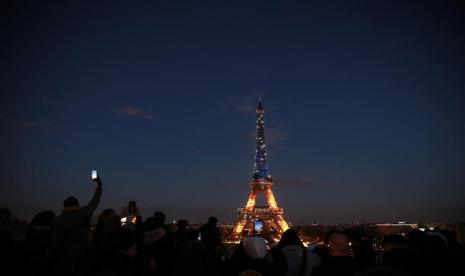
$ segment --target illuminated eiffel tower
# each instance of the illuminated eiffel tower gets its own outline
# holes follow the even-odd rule
[[[261,104],[261,99],[256,109],[257,125],[256,150],[254,172],[252,180],[250,184],[250,192],[246,206],[238,209],[238,217],[232,235],[232,239],[238,239],[245,235],[252,233],[255,221],[260,220],[263,222],[263,228],[272,234],[280,235],[289,228],[288,223],[284,220],[283,213],[283,209],[278,207],[276,200],[272,191],[273,182],[268,169],[264,127],[264,109]],[[256,206],[256,201],[257,195],[263,193],[265,196],[266,202],[266,206]]]

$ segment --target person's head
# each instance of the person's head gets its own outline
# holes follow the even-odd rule
[[[407,236],[407,240],[409,244],[412,248],[421,249],[426,247],[428,240],[428,235],[423,231],[417,230],[419,229],[415,229],[411,231],[410,231]]]
[[[252,236],[254,237],[246,237],[243,241],[242,245],[246,255],[252,259],[257,260],[262,260],[267,256],[268,252],[268,247],[264,238],[256,236]]]
[[[3,224],[7,223],[10,220],[12,215],[10,210],[6,208],[0,208],[0,223]]]
[[[138,209],[137,211],[136,201],[129,201],[127,208],[128,208],[128,213],[130,214],[134,214],[138,215]]]
[[[77,198],[76,198],[72,196],[70,197],[69,197],[65,199],[63,204],[64,208],[77,207],[79,206],[79,202],[78,202]]]
[[[293,228],[286,230],[283,234],[280,241],[279,240],[278,247],[280,247],[281,248],[290,245],[297,245],[303,247],[304,247],[301,240],[300,239],[298,234]]]
[[[429,238],[429,242],[428,243],[432,253],[437,256],[445,256],[447,255],[449,250],[448,247],[448,242],[446,237],[442,234],[438,232],[431,232],[429,233],[428,234]]]
[[[178,221],[177,226],[177,230],[180,231],[185,231],[187,228],[189,224],[187,220],[182,219]]]
[[[344,234],[340,233],[334,233],[329,237],[328,242],[329,248],[329,252],[331,256],[348,256],[348,255],[350,251],[350,241],[348,237]]]
[[[153,218],[154,218],[156,223],[159,225],[164,225],[166,217],[164,213],[159,211],[157,211],[156,213],[155,211]]]
[[[331,230],[329,230],[325,235],[324,240],[323,240],[326,245],[327,243],[328,245],[329,241],[330,236],[334,234],[335,233],[339,233],[339,232],[333,229]]]
[[[150,231],[156,229],[158,227],[156,221],[157,220],[153,217],[149,217],[144,221],[143,226],[144,231]]]
[[[31,221],[30,225],[32,226],[36,226],[52,228],[53,226],[54,221],[55,217],[55,213],[52,211],[42,211],[34,216]]]
[[[393,249],[404,249],[408,247],[408,245],[407,241],[403,236],[396,234],[390,234],[386,236],[385,235],[383,242],[383,248],[385,252],[386,252]]]
[[[216,225],[218,221],[216,217],[212,216],[210,218],[209,216],[208,222],[209,224],[213,224]]]
[[[104,225],[110,222],[112,222],[120,218],[118,216],[116,213],[113,209],[107,209],[103,211],[102,211],[99,216],[98,219],[98,224],[100,225]]]
[[[456,236],[455,232],[449,229],[443,229],[438,232],[441,233],[447,239],[447,243],[449,246],[452,245],[456,244],[457,240],[456,241]]]

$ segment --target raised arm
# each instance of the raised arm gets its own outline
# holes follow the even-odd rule
[[[93,213],[96,209],[100,201],[101,196],[102,192],[102,182],[100,178],[98,176],[95,180],[95,181],[97,184],[97,186],[92,198],[88,204],[85,208],[90,212]]]

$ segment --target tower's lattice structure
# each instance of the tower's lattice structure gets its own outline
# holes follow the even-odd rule
[[[283,213],[283,209],[278,207],[276,200],[272,191],[273,182],[268,168],[264,126],[264,110],[260,100],[256,109],[257,125],[256,150],[254,170],[248,200],[245,208],[239,208],[237,221],[232,234],[232,238],[238,238],[245,234],[249,231],[253,231],[254,221],[259,220],[263,221],[264,228],[271,232],[275,232],[277,234],[281,234],[289,228],[288,223],[284,220]],[[266,202],[266,206],[256,206],[256,200],[258,194],[264,194]]]

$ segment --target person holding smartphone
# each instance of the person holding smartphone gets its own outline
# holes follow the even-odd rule
[[[80,270],[82,266],[83,255],[88,235],[90,229],[92,216],[100,201],[103,183],[96,171],[92,172],[91,180],[96,183],[96,188],[90,201],[86,206],[80,207],[78,199],[72,196],[65,199],[63,205],[64,207],[62,213],[54,220],[54,230],[51,242],[44,259],[44,269],[47,275],[70,275]]]
[[[121,218],[130,216],[132,215],[136,217],[140,217],[140,213],[139,209],[136,204],[136,201],[130,201],[128,205],[123,209],[120,215]]]
[[[141,218],[139,209],[136,204],[136,201],[130,201],[128,205],[123,209],[120,215],[121,221],[122,226],[127,227],[132,230],[136,230],[136,225],[140,225],[142,221],[142,216]]]

